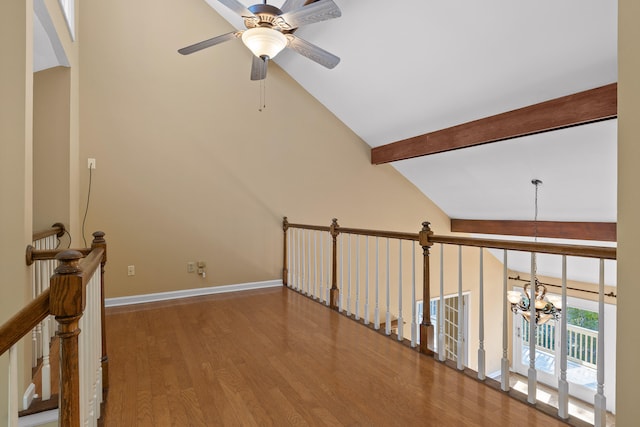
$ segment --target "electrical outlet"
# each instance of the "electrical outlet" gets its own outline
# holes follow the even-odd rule
[[[194,273],[196,268],[196,263],[192,261],[191,262],[187,262],[187,272],[190,273]]]
[[[96,169],[96,159],[94,158],[88,158],[88,169]]]
[[[128,276],[134,276],[135,274],[135,266],[133,265],[129,265],[127,270]]]

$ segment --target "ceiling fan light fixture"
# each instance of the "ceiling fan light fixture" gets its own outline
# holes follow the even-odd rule
[[[270,59],[274,58],[277,54],[285,48],[287,44],[287,39],[283,33],[274,29],[266,27],[255,27],[244,31],[242,35],[242,41],[252,52],[255,56],[260,57],[266,56]]]

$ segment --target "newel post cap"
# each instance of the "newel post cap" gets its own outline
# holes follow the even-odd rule
[[[335,238],[336,238],[340,232],[339,230],[339,226],[337,218],[333,218],[330,227],[330,233],[334,239]]]
[[[91,234],[95,237],[94,238],[91,245],[92,248],[102,247],[104,250],[102,261],[103,264],[106,264],[107,260],[107,244],[105,238],[104,240],[105,233],[102,231],[97,231]]]
[[[430,227],[430,222],[426,221],[422,223],[423,227],[419,233],[419,242],[422,247],[428,247],[433,245],[433,241],[430,241],[430,237],[434,234]]]

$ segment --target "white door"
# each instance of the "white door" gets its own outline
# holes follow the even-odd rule
[[[458,294],[449,295],[444,297],[444,309],[443,313],[444,317],[443,326],[444,340],[443,340],[446,353],[446,358],[457,362],[458,359],[457,352],[459,333],[458,327],[460,319],[462,326],[461,336],[462,340],[462,362],[465,367],[467,363],[468,347],[468,328],[469,306],[469,293],[464,293],[462,300],[462,312],[459,312],[459,307],[458,303],[459,299]],[[440,302],[439,297],[430,300],[430,305],[431,323],[434,328],[434,351],[438,353],[438,335],[440,330],[438,324],[440,317]],[[422,322],[423,305],[423,301],[417,301],[417,308],[418,324]]]

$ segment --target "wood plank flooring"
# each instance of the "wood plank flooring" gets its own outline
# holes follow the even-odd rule
[[[563,423],[445,366],[286,288],[259,290],[108,309],[106,319],[110,373],[110,387],[104,414],[104,426],[304,426],[308,425],[351,426],[559,426]]]

